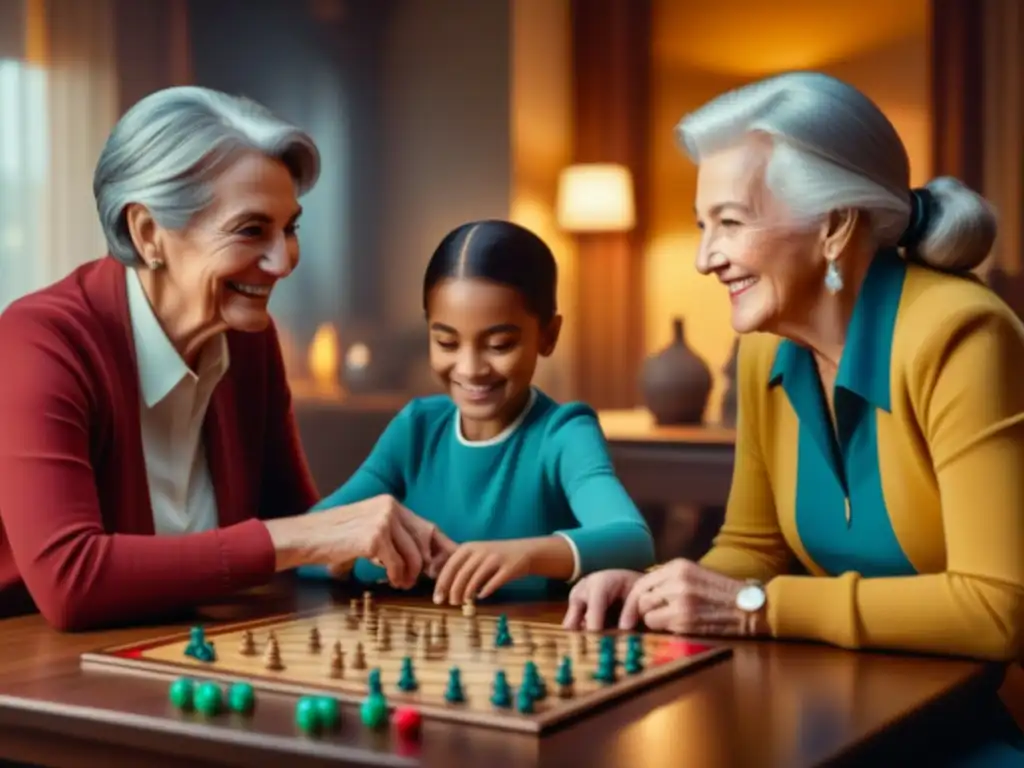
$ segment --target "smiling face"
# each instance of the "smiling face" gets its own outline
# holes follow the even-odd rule
[[[291,273],[299,261],[297,220],[301,212],[293,179],[285,164],[256,153],[243,154],[213,182],[213,202],[183,230],[175,231],[161,228],[140,205],[128,209],[129,226],[138,251],[149,264],[155,257],[165,262],[163,268],[142,273],[144,287],[166,331],[184,355],[220,330],[261,331],[269,324],[268,303],[274,284]]]
[[[428,294],[427,313],[430,335],[430,362],[435,375],[451,396],[461,414],[465,433],[471,439],[486,439],[497,434],[514,420],[526,403],[539,356],[547,356],[555,349],[560,321],[557,317],[547,328],[543,328],[537,316],[529,312],[520,293],[516,289],[486,280],[471,278],[449,278],[438,283]]]
[[[821,229],[817,227],[798,227],[787,223],[788,216],[784,207],[764,185],[765,170],[771,154],[771,142],[764,137],[753,137],[743,143],[710,155],[702,160],[698,173],[696,211],[702,238],[696,266],[702,274],[715,276],[728,288],[732,311],[732,327],[739,333],[775,330],[787,321],[800,319],[821,294],[826,263],[821,250]]]

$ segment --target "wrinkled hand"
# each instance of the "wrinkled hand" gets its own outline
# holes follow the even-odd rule
[[[504,584],[529,574],[535,543],[527,538],[518,540],[468,542],[457,547],[448,559],[437,578],[433,600],[439,604],[446,600],[452,605],[460,605],[470,598],[486,598]]]
[[[645,575],[634,583],[625,601],[620,619],[620,628],[631,629],[641,618],[648,629],[679,634],[730,636],[761,634],[764,630],[764,611],[753,617],[740,610],[735,604],[737,595],[745,583],[706,569],[688,560],[676,559]]]
[[[422,573],[431,574],[455,549],[456,545],[433,524],[416,515],[390,496],[382,495],[349,505],[338,507],[303,517],[313,528],[313,547],[319,560],[326,563],[334,574],[350,569],[354,559],[364,558],[377,563],[386,570],[389,583],[400,588],[411,588]]]
[[[644,575],[635,571],[615,569],[595,572],[581,579],[572,589],[569,596],[569,605],[563,621],[563,628],[571,630],[585,629],[589,631],[598,631],[604,628],[606,614],[609,607],[617,602],[625,599],[633,585]]]

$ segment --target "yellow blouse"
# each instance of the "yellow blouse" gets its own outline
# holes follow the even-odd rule
[[[735,578],[757,578],[767,583],[769,623],[774,637],[818,640],[849,648],[883,648],[1008,660],[1019,659],[1024,618],[1024,326],[998,297],[974,278],[949,275],[904,262],[894,251],[877,255],[858,297],[835,386],[836,427],[831,426],[809,351],[770,335],[754,334],[742,338],[739,355],[739,405],[735,470],[724,524],[702,565]]]

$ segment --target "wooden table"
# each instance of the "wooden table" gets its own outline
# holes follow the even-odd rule
[[[995,672],[985,665],[964,661],[851,653],[821,646],[752,642],[735,644],[733,658],[601,710],[543,738],[427,721],[418,751],[401,755],[389,731],[365,731],[354,708],[344,706],[341,733],[323,741],[297,737],[293,721],[294,699],[261,694],[254,717],[246,724],[235,723],[227,716],[207,724],[178,715],[167,702],[167,683],[80,670],[79,655],[85,650],[152,637],[189,626],[197,617],[181,625],[65,635],[49,630],[37,615],[0,622],[4,651],[0,659],[0,757],[59,766],[290,766],[348,765],[353,766],[587,766],[591,768],[679,768],[795,768],[858,761],[918,732],[935,741],[956,721],[954,711],[972,707],[995,688]],[[203,610],[203,622],[234,621],[320,606],[349,597],[319,585],[296,585],[284,578],[272,586]],[[562,606],[503,606],[510,617],[560,620]]]

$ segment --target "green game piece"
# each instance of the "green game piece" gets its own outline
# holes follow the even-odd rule
[[[248,714],[253,710],[255,703],[255,696],[253,687],[247,683],[234,683],[229,687],[228,694],[228,706],[231,711],[242,714]]]
[[[320,727],[327,729],[331,729],[336,728],[340,721],[340,708],[337,699],[327,696],[322,696],[315,699],[315,708],[318,718]]]
[[[299,729],[306,733],[315,733],[321,728],[321,721],[316,698],[311,696],[305,696],[299,698],[296,704],[295,711],[295,722]]]
[[[381,679],[381,672],[380,668],[374,668],[369,672],[367,680],[368,695],[376,695],[383,696],[383,693]]]
[[[396,686],[403,692],[411,692],[417,690],[418,686],[413,669],[412,659],[408,656],[403,658],[399,679]]]
[[[624,668],[627,674],[632,675],[637,674],[643,671],[644,667],[643,663],[638,654],[628,653],[626,658]]]
[[[512,702],[512,695],[511,688],[508,682],[507,676],[504,670],[498,670],[495,674],[492,691],[492,695],[490,700],[493,706],[500,708],[507,708],[511,706]]]
[[[223,694],[221,688],[218,684],[206,681],[200,684],[196,689],[194,697],[194,706],[198,711],[207,716],[214,716],[220,713],[223,707]]]
[[[599,657],[597,669],[593,675],[593,679],[599,682],[606,683],[611,683],[615,681],[615,670],[616,662],[614,656],[609,653],[602,651]]]
[[[381,694],[370,694],[363,702],[360,709],[362,723],[369,728],[376,728],[383,724],[387,719],[388,712],[386,699]]]
[[[200,661],[209,663],[216,660],[216,655],[213,643],[205,640],[205,632],[202,626],[196,626],[190,629],[190,639],[184,651],[184,655],[194,658]]]
[[[564,656],[561,661],[557,670],[555,678],[556,684],[562,686],[573,685],[574,679],[572,668],[572,662],[570,656]]]
[[[534,701],[527,686],[521,686],[516,698],[517,711],[522,714],[531,714],[534,710]]]
[[[177,708],[184,711],[191,710],[193,706],[194,684],[191,679],[182,677],[173,681],[169,687],[169,698],[172,704]]]
[[[532,700],[541,700],[545,698],[547,694],[546,687],[543,680],[540,676],[535,662],[528,660],[524,665],[523,677],[521,685],[521,689],[527,690]]]
[[[464,693],[461,681],[461,675],[458,667],[452,667],[449,671],[449,675],[447,687],[444,694],[445,700],[449,703],[461,703],[465,701]]]

